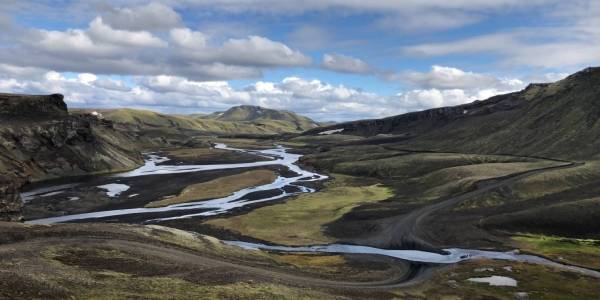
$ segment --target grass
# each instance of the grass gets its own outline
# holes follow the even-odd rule
[[[118,273],[107,273],[98,274],[104,276],[102,284],[89,288],[81,289],[75,293],[82,299],[122,299],[126,298],[149,299],[273,299],[340,299],[331,295],[308,289],[287,287],[279,284],[257,283],[247,283],[243,282],[221,285],[204,285],[196,284],[177,278],[160,276],[156,277],[139,277]]]
[[[338,219],[354,208],[362,204],[375,202],[387,199],[393,195],[390,189],[378,184],[366,186],[354,186],[350,177],[335,174],[333,182],[328,183],[324,189],[316,193],[302,195],[282,203],[253,210],[247,214],[233,217],[208,220],[207,224],[238,232],[244,235],[279,244],[294,245],[321,244],[335,241],[323,233],[323,226]]]
[[[453,167],[443,169],[432,172],[415,180],[413,184],[420,185],[422,192],[421,201],[429,201],[468,191],[476,182],[489,179],[506,176],[513,174],[535,169],[552,166],[557,163],[549,161],[541,161],[539,162],[523,162],[501,163],[485,163]]]
[[[584,185],[590,182],[600,180],[600,161],[589,161],[583,165],[572,168],[556,170],[528,177],[515,184],[512,189],[514,190],[519,199],[530,199],[545,196],[545,195],[558,193]]]
[[[535,160],[506,156],[464,154],[446,153],[414,153],[416,154],[401,155],[385,158],[378,159],[357,161],[350,159],[346,162],[339,163],[333,167],[333,172],[357,176],[364,176],[401,179],[422,176],[428,173],[447,168],[466,165],[498,163],[526,162]]]
[[[549,267],[516,262],[481,260],[475,260],[460,263],[449,267],[441,272],[439,272],[425,282],[414,287],[397,290],[396,295],[401,299],[489,299],[508,300],[519,299],[516,293],[527,293],[526,299],[562,300],[567,299],[596,299],[600,291],[600,286],[597,279],[580,275],[576,273],[560,271]],[[491,286],[481,283],[469,282],[468,278],[487,277],[492,275],[509,277],[517,280],[518,287],[500,286]],[[490,268],[494,271],[475,271],[483,268]]]
[[[188,186],[181,191],[179,195],[172,197],[148,203],[145,207],[159,207],[181,203],[226,197],[241,189],[268,184],[272,182],[277,178],[277,174],[270,170],[253,170],[239,174],[222,177],[206,182],[199,183]]]
[[[187,265],[186,261],[175,258],[156,259],[153,251],[148,252],[144,247],[133,247],[115,246],[110,241],[96,245],[84,243],[71,243],[60,241],[52,244],[28,249],[25,255],[22,249],[8,249],[0,263],[0,298],[13,299],[337,299],[344,298],[327,293],[330,291],[284,285],[276,279],[271,281],[240,270],[211,266],[210,259],[206,268],[200,264],[192,267]],[[100,225],[105,235],[109,233],[135,240],[141,236],[150,240],[175,245],[201,253],[210,253],[210,257],[222,257],[229,261],[242,261],[251,265],[257,264],[265,268],[269,266],[337,279],[350,273],[358,280],[387,278],[390,274],[371,270],[371,264],[355,268],[343,256],[326,254],[277,254],[258,251],[249,251],[223,244],[214,238],[166,227],[154,225],[147,226],[96,224],[83,224],[79,226],[61,226],[66,236],[78,232],[83,237],[89,234],[94,235]],[[37,227],[33,230],[62,231],[56,227]],[[30,226],[17,225],[10,227],[15,230],[31,230]]]
[[[539,235],[520,235],[513,238],[519,248],[528,252],[547,257],[556,261],[596,269],[600,269],[600,240],[578,239]]]
[[[273,140],[264,140],[244,138],[220,138],[212,140],[215,142],[223,143],[229,146],[229,147],[247,149],[255,149],[259,150],[266,149],[271,149],[276,147]]]
[[[527,201],[550,200],[557,203],[564,203],[568,201],[576,201],[597,196],[600,179],[600,161],[589,161],[583,165],[570,168],[553,170],[530,176],[520,180],[513,184],[501,190],[496,190],[479,197],[463,202],[462,209],[499,206],[517,202]]]
[[[224,121],[190,115],[168,115],[146,110],[132,109],[126,108],[124,109],[99,109],[105,118],[115,122],[130,124],[149,129],[163,128],[164,129],[179,129],[200,131],[204,132],[225,133],[267,134],[272,134],[286,132],[298,132],[300,131],[295,120],[276,120],[262,119],[254,122],[236,121]],[[302,124],[302,126],[309,126],[306,124]],[[86,112],[91,110],[82,110]],[[313,127],[308,127],[305,130]]]
[[[167,151],[168,155],[184,161],[197,164],[220,163],[225,163],[250,162],[264,160],[263,158],[251,154],[233,151],[211,148],[185,148],[181,149],[176,149]]]

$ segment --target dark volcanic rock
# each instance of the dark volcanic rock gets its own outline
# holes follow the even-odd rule
[[[18,191],[22,184],[60,177],[84,175],[91,173],[120,171],[134,168],[144,162],[135,140],[125,132],[115,130],[111,122],[88,116],[70,116],[61,95],[37,96],[0,94],[0,220],[19,220],[22,203]]]
[[[0,221],[22,221],[22,211],[23,205],[20,196],[19,189],[19,185],[16,181],[9,178],[5,176],[0,175]]]
[[[34,118],[38,119],[43,118],[58,118],[68,116],[67,106],[63,100],[63,95],[59,94],[45,95],[26,95],[8,94],[0,93],[0,118]]]

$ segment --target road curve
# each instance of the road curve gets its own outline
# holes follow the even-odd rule
[[[152,241],[122,237],[94,236],[76,236],[72,237],[36,237],[14,243],[0,244],[0,256],[6,256],[17,251],[25,251],[29,253],[41,252],[47,249],[48,245],[64,247],[85,247],[120,250],[136,254],[145,259],[155,259],[175,265],[180,265],[189,270],[205,270],[209,268],[222,268],[228,271],[234,271],[247,274],[261,281],[284,283],[290,286],[353,289],[380,289],[384,290],[392,288],[403,287],[417,283],[424,279],[422,275],[431,273],[431,268],[421,268],[412,266],[407,268],[398,260],[398,265],[391,266],[395,269],[394,274],[398,275],[384,280],[367,282],[353,281],[342,281],[319,278],[313,275],[275,266],[266,266],[244,261],[227,259],[207,252],[201,252],[171,244],[159,243]]]
[[[402,215],[389,218],[384,221],[383,230],[370,237],[360,240],[359,243],[372,245],[382,248],[396,247],[405,248],[411,248],[429,251],[440,251],[438,247],[426,240],[424,231],[420,225],[429,217],[437,211],[451,207],[471,198],[478,196],[500,187],[512,184],[524,178],[545,172],[576,167],[586,163],[580,162],[568,162],[557,166],[545,167],[512,174],[506,176],[494,178],[478,182],[474,190],[458,195],[439,202],[416,209],[407,214]]]

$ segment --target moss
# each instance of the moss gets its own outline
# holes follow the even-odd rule
[[[333,167],[333,171],[345,174],[357,176],[370,176],[386,178],[408,178],[422,176],[428,173],[447,168],[466,165],[484,164],[493,163],[505,163],[535,161],[535,160],[506,156],[482,155],[443,153],[418,153],[379,159],[357,161],[349,158],[347,162],[343,162],[338,164]]]
[[[336,175],[334,181],[330,183],[321,191],[311,194],[305,194],[289,200],[287,202],[253,210],[247,214],[228,218],[215,219],[205,222],[211,225],[235,231],[245,235],[280,244],[293,245],[318,244],[333,242],[332,238],[326,236],[322,230],[324,225],[340,218],[355,207],[363,204],[385,200],[393,195],[390,189],[378,184],[366,186],[350,186],[352,179],[345,176]]]
[[[417,179],[412,183],[420,186],[423,193],[422,200],[428,201],[465,192],[472,188],[475,183],[479,181],[500,177],[535,169],[552,166],[558,163],[550,161],[542,161],[540,162],[484,163],[446,168],[441,170],[435,171]]]
[[[158,207],[194,201],[200,201],[210,199],[220,198],[228,196],[239,190],[250,187],[264,185],[272,182],[278,177],[272,170],[254,170],[238,174],[219,178],[206,182],[195,184],[188,186],[177,196],[161,200],[148,203],[145,207]]]
[[[517,293],[522,292],[527,293],[527,299],[595,299],[600,291],[600,287],[597,283],[598,279],[579,275],[574,273],[559,271],[545,266],[514,262],[482,260],[474,260],[460,263],[443,269],[427,281],[414,287],[397,290],[396,295],[402,299],[518,299]],[[469,278],[493,276],[491,275],[511,277],[517,281],[517,287],[503,286],[491,286],[487,284],[468,282]],[[491,269],[484,271],[480,269]]]
[[[125,298],[148,299],[336,299],[337,297],[321,292],[308,289],[287,287],[282,285],[261,283],[238,283],[223,285],[217,285],[205,286],[191,283],[181,279],[169,277],[138,277],[126,276],[114,273],[104,278],[100,285],[89,288],[78,290],[75,294],[79,297],[85,299],[121,299]]]
[[[538,254],[547,257],[556,261],[596,269],[600,269],[600,240],[578,239],[539,235],[520,235],[513,238],[519,248],[531,253]]]
[[[543,199],[560,199],[561,203],[568,201],[578,200],[588,195],[584,193],[596,193],[591,187],[600,181],[600,161],[589,161],[584,165],[571,168],[551,170],[524,178],[509,186],[498,189],[477,197],[465,201],[456,209],[460,210],[499,206],[515,202]],[[503,172],[507,174],[525,171],[525,170],[552,166],[559,163],[548,161],[541,161],[532,163],[507,163],[488,165],[484,164],[480,165],[484,169],[480,170],[490,175],[485,177],[495,177],[493,175],[503,176]]]

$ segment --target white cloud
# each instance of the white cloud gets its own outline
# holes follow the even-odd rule
[[[146,31],[131,31],[114,29],[104,23],[102,17],[96,17],[90,24],[88,32],[89,36],[95,41],[101,43],[137,47],[166,47],[167,43],[159,38]]]
[[[121,81],[108,78],[101,78],[94,81],[93,80],[93,85],[94,85],[99,88],[116,91],[127,92],[131,90],[132,89],[127,86]]]
[[[90,73],[81,73],[77,75],[77,77],[78,81],[84,84],[88,85],[97,80],[99,78],[95,75]]]
[[[231,39],[225,42],[221,51],[221,55],[225,60],[245,65],[280,66],[296,66],[307,65],[311,63],[311,59],[298,51],[293,50],[284,44],[270,40],[266,38],[258,36],[250,36],[245,39]]]
[[[112,58],[134,52],[137,49],[141,49],[166,46],[166,42],[148,32],[143,31],[133,32],[135,31],[116,30],[103,23],[103,19],[99,17],[90,22],[88,30],[75,29],[71,29],[64,31],[53,31],[38,29],[33,29],[29,31],[29,35],[20,38],[24,50],[21,55],[28,54],[28,51],[37,52],[41,51],[45,54],[50,55],[57,56],[72,60],[79,57],[93,57]]]
[[[525,87],[526,83],[517,78],[498,78],[491,75],[472,72],[450,67],[434,65],[429,72],[406,72],[401,74],[397,74],[391,79],[398,80],[409,83],[418,88],[397,95],[400,105],[409,111],[422,109],[456,105],[468,103],[477,100],[483,100],[495,95],[508,93],[519,90]]]
[[[373,70],[368,64],[363,61],[359,59],[348,56],[337,54],[324,54],[322,63],[324,68],[334,71],[347,73],[366,74],[373,72]]]
[[[103,14],[104,19],[106,20],[107,24],[114,28],[137,31],[168,29],[178,26],[182,21],[180,15],[170,7],[160,3],[154,2],[150,4],[130,7],[111,8]]]
[[[186,77],[195,80],[215,80],[255,78],[260,77],[265,69],[301,66],[310,66],[311,59],[299,51],[290,48],[285,44],[255,35],[237,39],[227,39],[220,43],[215,43],[206,34],[183,27],[172,28],[168,33],[167,39],[161,39],[163,35],[141,30],[136,31],[112,28],[102,17],[95,17],[86,29],[69,29],[64,31],[37,29],[26,30],[21,34],[12,36],[13,41],[0,49],[0,64],[4,65],[3,70],[10,64],[13,74],[17,68],[23,68],[102,74],[135,75],[153,76],[163,74]]]
[[[474,89],[491,88],[509,90],[523,87],[524,83],[517,79],[502,79],[494,77],[490,75],[471,72],[466,72],[457,68],[434,65],[429,72],[406,72],[395,77],[408,82],[419,87],[426,88],[453,89]]]
[[[188,28],[175,28],[170,31],[170,37],[173,43],[182,48],[193,50],[199,50],[204,49],[207,45],[207,37],[201,32],[193,31]]]

